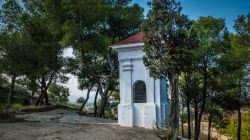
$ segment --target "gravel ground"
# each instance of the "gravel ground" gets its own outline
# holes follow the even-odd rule
[[[97,118],[77,115],[76,112],[77,111],[71,110],[60,109],[56,109],[51,111],[45,112],[38,112],[29,114],[19,115],[16,117],[21,118],[27,121],[31,121],[48,122],[54,122],[71,123],[75,123],[79,124],[83,123],[96,124],[117,124],[117,121],[115,120],[111,120],[107,119]]]
[[[75,113],[75,111],[70,110],[56,109],[56,110],[45,112],[40,112],[29,114],[21,115],[17,116],[26,120],[28,122],[8,123],[0,123],[0,140],[158,140],[158,138],[153,134],[152,130],[141,128],[136,128],[122,127],[117,125],[116,121],[112,120],[103,119],[83,116],[80,116]]]

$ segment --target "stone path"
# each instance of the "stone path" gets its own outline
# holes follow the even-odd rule
[[[54,110],[46,112],[40,112],[29,114],[21,115],[17,116],[24,119],[29,122],[7,123],[0,123],[0,140],[158,140],[158,138],[153,134],[152,130],[141,128],[134,128],[122,127],[117,125],[116,121],[90,117],[76,115],[75,111],[59,109]]]
[[[38,112],[29,114],[19,115],[16,117],[21,118],[27,121],[45,122],[49,122],[68,123],[75,123],[80,124],[84,123],[95,124],[112,124],[116,125],[117,123],[117,121],[115,120],[111,120],[107,119],[97,118],[77,115],[76,112],[77,111],[71,110],[60,109],[56,109],[51,111],[45,112]]]

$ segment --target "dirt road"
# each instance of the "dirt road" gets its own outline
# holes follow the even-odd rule
[[[56,110],[45,112],[41,112],[17,116],[26,120],[28,122],[8,123],[0,123],[0,140],[158,140],[158,138],[153,134],[152,130],[145,129],[141,128],[132,128],[122,127],[117,125],[116,121],[83,116],[77,115],[74,111],[68,110],[56,109]]]

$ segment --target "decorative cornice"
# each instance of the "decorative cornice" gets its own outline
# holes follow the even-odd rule
[[[133,65],[131,64],[125,64],[123,65],[122,66],[122,70],[125,71],[133,71]]]
[[[133,71],[132,67],[131,69],[123,69],[123,71]]]
[[[135,50],[143,50],[144,43],[143,42],[140,42],[138,43],[124,44],[120,45],[115,45],[111,46],[112,48],[118,52],[128,51]]]
[[[134,66],[131,64],[126,64],[121,66],[124,68],[128,67],[132,68]]]
[[[130,62],[134,61],[143,60],[143,58],[142,57],[139,57],[135,58],[126,58],[117,60],[120,62],[123,62],[130,61]]]

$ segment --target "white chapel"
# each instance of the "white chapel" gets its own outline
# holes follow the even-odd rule
[[[149,71],[145,66],[143,62],[144,51],[143,50],[144,43],[143,42],[143,33],[140,32],[126,39],[119,42],[112,46],[113,49],[118,52],[119,65],[120,91],[120,103],[118,106],[118,124],[122,126],[126,126],[131,127],[135,126],[147,128],[152,128],[155,123],[160,127],[164,127],[165,123],[168,118],[169,108],[168,93],[168,89],[167,82],[164,80],[150,78]]]

